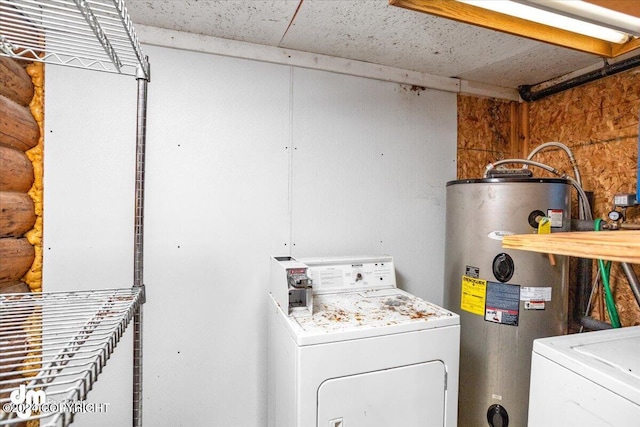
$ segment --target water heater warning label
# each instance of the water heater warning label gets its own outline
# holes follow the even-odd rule
[[[461,309],[471,313],[483,316],[485,312],[487,281],[476,278],[465,276],[462,277],[461,296]]]
[[[465,276],[475,278],[479,278],[479,269],[480,268],[468,265],[465,268]]]
[[[564,224],[563,225],[564,211],[561,209],[548,209],[547,212],[547,217],[549,218],[551,225],[552,228],[562,228]]]
[[[486,302],[485,311],[485,321],[516,326],[518,325],[520,294],[520,286],[502,283],[492,282],[487,282]]]

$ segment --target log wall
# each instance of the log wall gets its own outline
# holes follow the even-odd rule
[[[44,102],[43,65],[39,63],[24,65],[5,57],[0,57],[0,293],[25,293],[30,291],[39,292],[42,288],[42,198],[43,108]],[[40,344],[41,314],[35,311],[24,321],[29,330],[19,340],[30,345],[33,351],[24,354],[23,366],[15,370],[15,378],[34,376],[30,369],[36,368],[41,364]],[[32,427],[37,427],[40,421],[35,420],[17,425]],[[0,346],[20,344],[11,341],[0,342]],[[8,372],[0,361],[0,371]]]
[[[565,91],[532,103],[517,105],[515,114],[511,102],[460,95],[458,99],[458,179],[480,178],[487,163],[511,156],[523,158],[534,148],[544,142],[557,141],[570,147],[577,160],[585,190],[593,192],[595,201],[593,207],[594,217],[606,219],[615,193],[636,193],[638,118],[640,114],[640,70],[635,69]],[[612,271],[612,285],[623,326],[640,325],[640,309],[618,265],[614,264]],[[572,170],[567,157],[563,151],[552,149],[539,154],[533,159],[550,165],[573,176]],[[640,223],[640,207],[626,209],[629,223]],[[598,299],[592,314],[597,318],[603,318],[602,302]],[[535,176],[549,176],[546,172],[533,169]],[[571,263],[570,276],[576,276],[575,263]],[[639,275],[640,266],[633,266]],[[577,212],[575,200],[573,212]]]
[[[0,260],[0,292],[27,290],[23,281],[24,276],[31,268],[36,258],[35,247],[25,235],[35,226],[37,220],[35,199],[29,194],[36,182],[35,171],[39,166],[35,166],[28,153],[39,144],[41,134],[40,127],[29,106],[35,98],[35,86],[31,77],[22,65],[6,57],[0,57]],[[33,288],[41,289],[41,283]]]
[[[34,95],[34,85],[30,79],[25,78],[24,67],[11,59],[4,57],[0,57],[0,95],[12,100],[22,106],[28,106]]]

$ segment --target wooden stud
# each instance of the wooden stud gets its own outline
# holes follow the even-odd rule
[[[518,107],[518,102],[511,102],[510,105],[510,138],[511,158],[524,158],[521,152],[520,135],[520,121]]]
[[[531,150],[530,147],[529,124],[529,103],[519,103],[519,137],[520,153],[523,158],[526,158]]]

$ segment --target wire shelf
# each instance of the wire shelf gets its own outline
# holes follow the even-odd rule
[[[44,400],[35,401],[46,403],[39,412],[32,413],[29,419],[39,419],[41,427],[66,426],[71,423],[76,412],[107,412],[108,403],[88,406],[85,399],[134,315],[139,312],[144,288],[134,287],[123,289],[65,292],[10,294],[0,295],[0,425],[14,425],[24,422],[15,411],[27,415],[31,408],[10,406],[12,402],[11,395],[18,401],[25,402],[24,396],[36,398],[40,392]]]
[[[130,75],[149,80],[150,75],[149,63],[143,53],[124,4],[124,0],[0,0],[0,55],[13,58]]]

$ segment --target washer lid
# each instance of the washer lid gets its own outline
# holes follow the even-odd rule
[[[533,351],[545,357],[631,401],[640,404],[640,326],[584,333],[558,337],[539,339],[534,341]]]
[[[307,345],[348,340],[428,329],[459,324],[459,316],[434,304],[430,303],[397,288],[315,295],[313,315],[309,316],[307,311],[294,311],[286,319],[291,333],[298,345]]]

